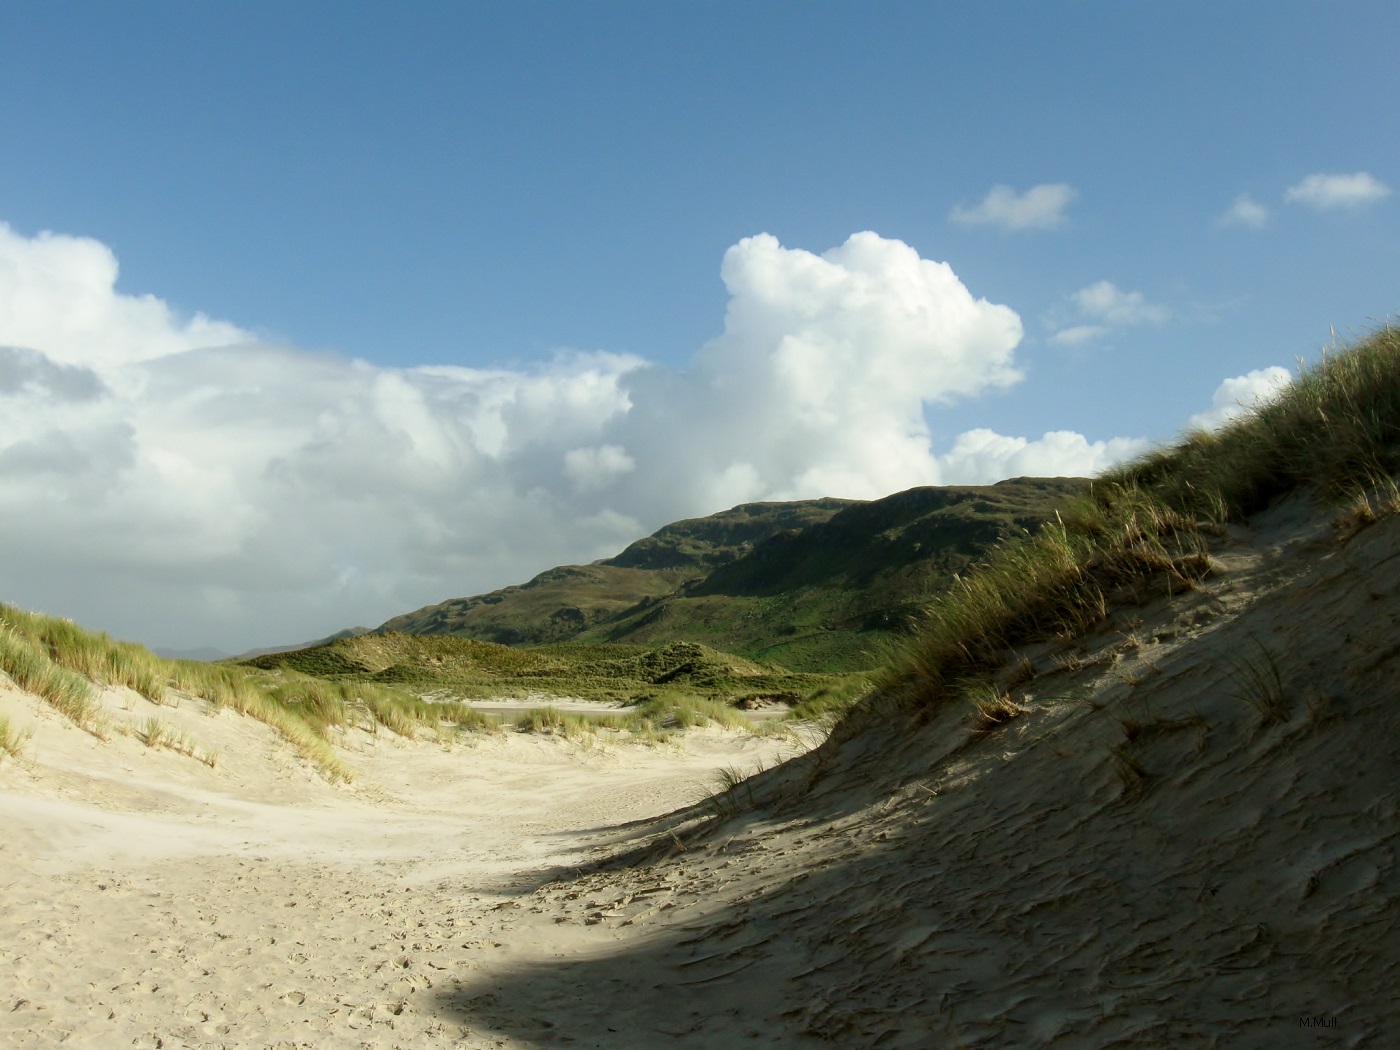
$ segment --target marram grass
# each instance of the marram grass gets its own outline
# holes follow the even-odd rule
[[[32,730],[17,730],[12,727],[7,716],[0,715],[0,755],[7,755],[13,758],[19,758],[22,754],[29,738],[32,734]]]
[[[0,623],[0,667],[18,687],[39,697],[81,728],[98,736],[105,736],[105,729],[92,684],[86,677],[55,662],[41,645],[19,633],[6,623]],[[0,615],[8,619],[9,608],[0,606]]]
[[[386,686],[327,682],[306,676],[280,676],[223,665],[163,659],[136,645],[115,641],[101,633],[87,631],[69,621],[0,604],[0,668],[22,689],[37,696],[85,730],[104,737],[107,729],[93,683],[129,687],[156,704],[166,704],[174,691],[203,699],[212,713],[226,707],[268,724],[303,758],[318,767],[332,780],[351,780],[353,773],[332,747],[334,731],[362,725],[382,725],[402,735],[413,735],[419,725],[437,729],[443,722],[463,728],[483,728],[492,724],[477,712],[463,713],[464,705],[430,705]],[[145,727],[155,734],[153,746],[168,746],[213,765],[213,754],[158,724]]]
[[[1400,331],[1388,324],[1350,346],[1331,349],[1277,394],[1214,431],[1192,431],[1176,443],[1100,475],[1089,494],[1037,532],[1004,545],[931,602],[924,624],[883,678],[882,686],[923,709],[960,697],[972,701],[980,725],[989,721],[982,689],[1018,646],[1045,639],[1081,637],[1102,621],[1117,602],[1149,591],[1191,588],[1209,572],[1208,538],[1226,523],[1241,521],[1295,490],[1308,490],[1347,506],[1344,523],[1359,526],[1400,510]]]

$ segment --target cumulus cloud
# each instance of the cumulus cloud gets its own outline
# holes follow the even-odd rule
[[[1072,315],[1082,323],[1059,326],[1051,337],[1051,341],[1061,345],[1079,345],[1102,337],[1114,330],[1132,326],[1163,323],[1170,318],[1170,312],[1166,307],[1149,302],[1141,292],[1124,292],[1110,281],[1102,280],[1077,291],[1070,297]]]
[[[1374,203],[1390,195],[1392,189],[1365,171],[1348,174],[1311,174],[1285,192],[1285,200],[1291,203],[1299,203],[1321,210],[1354,209]]]
[[[1066,222],[1065,210],[1078,194],[1068,183],[1039,184],[1019,195],[1011,186],[995,185],[980,202],[971,206],[960,204],[954,207],[949,215],[950,221],[963,225],[992,225],[1008,231],[1058,228]]]
[[[392,367],[260,342],[239,325],[178,313],[158,298],[116,292],[117,262],[111,250],[90,239],[46,233],[27,239],[0,224],[0,571],[8,600],[58,612],[154,644],[243,646],[300,641],[355,622],[373,623],[428,602],[520,581],[550,565],[604,557],[665,522],[759,499],[880,496],[918,484],[991,481],[1021,473],[1084,474],[1136,449],[1135,443],[1055,432],[1034,440],[973,430],[944,452],[933,447],[924,411],[1016,384],[1021,322],[1014,310],[974,297],[947,264],[925,259],[904,243],[861,232],[822,254],[787,248],[768,234],[746,238],[727,251],[720,272],[730,296],[722,330],[680,371],[618,353],[564,352],[531,368]]]
[[[1217,220],[1218,225],[1261,229],[1267,226],[1271,216],[1268,208],[1257,202],[1249,193],[1238,195],[1228,209]]]
[[[1051,431],[1034,441],[1018,437],[1008,437],[987,429],[975,429],[958,436],[953,447],[943,458],[945,484],[977,483],[989,477],[1032,476],[1055,476],[1076,477],[1091,476],[1116,463],[1146,450],[1148,443],[1140,439],[1119,438],[1093,442],[1073,431]]]
[[[1188,428],[1212,430],[1258,405],[1268,401],[1291,382],[1292,376],[1288,369],[1278,366],[1272,366],[1223,380],[1215,391],[1210,408],[1188,419]]]

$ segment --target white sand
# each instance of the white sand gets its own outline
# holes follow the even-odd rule
[[[1076,669],[1054,671],[1054,653],[1034,653],[1046,673],[1024,685],[1030,712],[986,736],[971,734],[961,711],[870,730],[839,751],[820,749],[754,782],[762,806],[648,865],[554,882],[547,875],[625,844],[631,822],[694,800],[719,766],[754,767],[774,742],[712,733],[691,736],[684,749],[595,749],[518,735],[451,751],[383,736],[354,743],[355,788],[330,788],[253,722],[186,707],[158,714],[221,752],[217,770],[123,737],[102,745],[13,691],[0,690],[0,710],[38,730],[24,761],[0,761],[0,1044],[17,1045],[248,1047],[1262,1047],[1391,1045],[1400,1026],[1400,873],[1400,520],[1339,539],[1322,516],[1294,502],[1219,545],[1219,572],[1198,592],[1130,609],[1074,653]],[[1288,714],[1266,726],[1242,696],[1240,661],[1279,668]],[[652,835],[658,849],[694,833],[693,823]]]
[[[295,758],[263,725],[231,713],[209,716],[197,700],[159,709],[124,689],[103,694],[112,718],[141,724],[153,715],[219,755],[215,768],[121,735],[101,743],[7,685],[0,687],[0,713],[36,731],[22,759],[0,761],[0,1045],[89,1046],[526,1046],[496,1040],[441,1005],[461,981],[521,959],[539,963],[599,939],[583,926],[516,932],[518,901],[548,873],[580,863],[617,835],[612,826],[691,803],[709,791],[717,768],[752,770],[797,750],[794,740],[713,732],[688,732],[682,746],[590,746],[534,736],[502,735],[455,747],[352,733],[348,758],[359,774],[353,787],[333,787]]]

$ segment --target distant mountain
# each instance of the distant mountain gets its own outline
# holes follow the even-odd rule
[[[920,487],[874,501],[832,499],[745,504],[709,517],[676,522],[598,563],[551,568],[525,584],[432,605],[388,620],[376,631],[426,635],[451,635],[518,646],[571,641],[632,643],[655,646],[684,640],[805,671],[853,670],[877,665],[884,642],[903,634],[928,599],[1000,541],[1024,530],[1034,530],[1088,485],[1083,479],[1019,478],[988,486]]]
[[[161,657],[168,659],[184,660],[202,662],[214,662],[230,658],[234,655],[212,647],[202,647],[191,649],[178,649],[155,647],[150,651]]]
[[[244,660],[250,660],[257,657],[296,651],[326,645],[338,640],[357,637],[368,634],[374,633],[373,629],[361,626],[358,626],[342,630],[324,638],[313,641],[290,645],[250,650],[238,655],[235,659]]]

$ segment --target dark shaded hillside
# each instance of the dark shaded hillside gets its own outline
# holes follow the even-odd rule
[[[607,566],[656,570],[707,571],[741,558],[755,546],[775,536],[816,527],[843,510],[859,505],[859,501],[829,498],[793,502],[744,504],[705,518],[684,520],[665,526],[654,534],[632,543],[621,554],[600,563]]]
[[[888,641],[904,633],[930,597],[1005,538],[1037,527],[1086,486],[1078,479],[1015,479],[988,486],[914,488],[879,500],[850,503],[823,522],[774,534],[732,561],[662,597],[645,600],[611,620],[580,633],[580,639],[651,644],[682,638],[806,671],[866,669],[884,662]]]
[[[1010,531],[1036,528],[1046,518],[1046,506],[1078,491],[1082,483],[1042,479],[1018,479],[986,487],[925,487],[908,490],[877,501],[849,505],[824,522],[778,533],[686,590],[687,595],[769,596],[810,587],[869,588],[882,576],[901,567],[919,565],[948,573],[977,558]]]
[[[1079,479],[1014,479],[990,486],[920,487],[870,502],[832,499],[742,505],[713,516],[674,523],[633,544],[616,557],[585,566],[562,566],[542,573],[526,584],[433,605],[388,621],[378,630],[431,635],[445,634],[517,645],[535,645],[573,640],[654,645],[686,640],[807,671],[862,669],[879,664],[882,643],[902,632],[930,596],[1007,536],[1034,529],[1085,487]]]
[[[377,631],[430,635],[446,634],[514,645],[534,645],[569,641],[594,624],[607,622],[646,601],[671,594],[684,583],[743,556],[754,544],[785,530],[801,529],[826,520],[855,501],[819,499],[799,502],[745,504],[709,517],[675,522],[634,543],[616,557],[588,565],[566,565],[544,571],[525,584],[511,586],[485,594],[449,600],[389,619]]]

